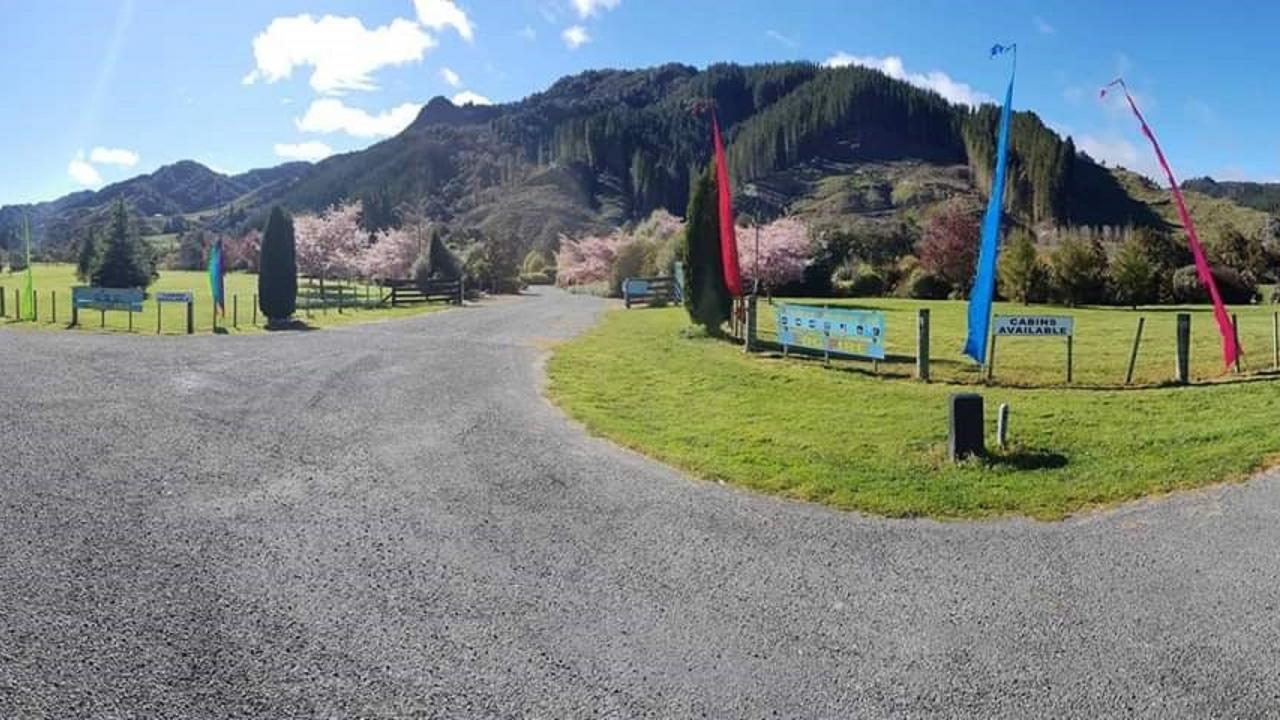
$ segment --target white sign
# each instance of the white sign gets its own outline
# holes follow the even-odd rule
[[[994,320],[994,335],[999,336],[1032,337],[1071,337],[1073,333],[1073,318],[1069,316],[1007,316],[995,315]]]

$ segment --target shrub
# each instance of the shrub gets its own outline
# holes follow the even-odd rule
[[[289,319],[296,311],[297,273],[295,239],[292,221],[279,206],[273,208],[262,237],[258,279],[259,307],[268,320],[268,325],[276,325]]]
[[[906,298],[932,300],[947,299],[953,291],[951,284],[944,279],[921,268],[914,271],[901,286],[900,294]]]
[[[882,295],[887,287],[882,275],[869,266],[862,264],[844,263],[832,274],[831,283],[832,287],[836,294],[843,297],[872,297]]]
[[[1211,272],[1224,303],[1233,304],[1251,304],[1258,296],[1257,289],[1247,276],[1232,268],[1214,267]],[[1187,304],[1200,304],[1209,302],[1209,293],[1200,281],[1195,265],[1188,265],[1178,269],[1174,274],[1172,282],[1172,289],[1175,302]]]
[[[616,254],[610,276],[610,294],[615,297],[620,296],[622,284],[628,277],[643,277],[657,274],[653,265],[653,260],[656,250],[652,243],[641,239],[636,239],[621,246]]]
[[[555,282],[554,270],[542,270],[544,271],[533,273],[521,273],[520,278],[521,283],[528,286],[535,285],[553,285]]]

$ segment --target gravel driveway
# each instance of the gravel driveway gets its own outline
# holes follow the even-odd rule
[[[697,481],[587,436],[538,395],[539,359],[550,344],[591,326],[603,301],[551,292],[413,319],[303,333],[234,337],[162,338],[0,331],[0,718],[589,717],[1240,717],[1280,715],[1280,485],[1273,479],[1188,494],[1058,523],[889,521],[799,504]]]

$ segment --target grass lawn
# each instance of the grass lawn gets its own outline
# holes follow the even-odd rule
[[[1011,404],[1011,449],[956,466],[945,458],[947,401],[957,386],[875,375],[855,367],[747,354],[729,343],[686,335],[687,317],[681,308],[611,311],[595,329],[558,347],[548,364],[550,397],[595,433],[701,476],[784,496],[890,516],[976,517],[1017,513],[1052,520],[1084,508],[1245,477],[1280,458],[1280,388],[1269,379],[1141,390],[984,388],[991,445],[997,404]],[[961,335],[963,303],[934,303],[934,347],[954,360]],[[888,308],[891,352],[913,349],[914,313],[908,303],[874,301]],[[1134,313],[1091,309],[1080,313],[1079,332],[1115,325],[1110,334],[1123,340]],[[1010,366],[1034,364],[1037,353],[1047,353],[1053,366],[1060,353],[1053,340],[1024,340],[1025,350],[1009,348]],[[1196,352],[1203,373],[1213,342],[1199,313]],[[1147,373],[1172,365],[1171,349],[1163,349]]]
[[[34,264],[33,270],[39,316],[37,323],[17,322],[13,290],[22,290],[25,273],[0,273],[0,284],[5,296],[5,316],[0,319],[0,326],[27,329],[66,329],[71,319],[71,287],[84,284],[76,280],[74,264]],[[337,297],[330,285],[323,305],[316,290],[300,279],[297,318],[315,327],[324,327],[413,315],[445,309],[447,305],[435,303],[396,307],[353,307],[352,294],[356,293],[360,304],[364,304],[366,287],[347,285],[344,291],[343,312],[339,313]],[[194,323],[196,333],[210,333],[213,327],[212,297],[207,274],[201,271],[162,271],[158,280],[148,288],[149,298],[144,302],[143,312],[132,315],[133,333],[156,333],[156,304],[153,298],[156,292],[188,291],[194,294]],[[265,319],[259,314],[254,325],[254,298],[257,292],[257,275],[236,272],[225,275],[226,317],[218,319],[218,325],[231,333],[261,332]],[[162,326],[164,334],[185,334],[185,304],[163,304]],[[111,331],[128,331],[130,318],[126,312],[106,312],[105,329]],[[80,330],[101,331],[102,314],[88,309],[80,314]],[[378,288],[369,288],[370,305],[376,301]],[[56,295],[56,319],[53,314],[55,309],[51,293]],[[238,322],[235,311],[238,299]]]
[[[1210,380],[1232,376],[1222,362],[1220,337],[1209,306],[1155,306],[1136,310],[1107,307],[1079,308],[996,303],[994,314],[1071,315],[1075,320],[1073,383],[1093,387],[1122,387],[1139,317],[1146,318],[1134,375],[1134,384],[1154,385],[1169,382],[1174,379],[1176,316],[1180,311],[1192,314],[1191,371],[1194,380]],[[878,367],[884,374],[910,376],[915,369],[917,309],[929,307],[931,327],[931,374],[936,381],[978,383],[983,379],[976,365],[962,354],[967,324],[967,304],[960,302],[871,298],[848,300],[785,300],[791,302],[878,309],[886,315],[886,360]],[[997,344],[994,382],[999,385],[1036,386],[1065,382],[1066,340],[1054,338],[1001,338]],[[1246,352],[1241,367],[1245,373],[1272,372],[1274,317],[1280,306],[1257,305],[1228,308],[1238,316],[1240,341]],[[774,307],[760,301],[759,338],[768,341],[776,340]],[[872,368],[868,361],[835,361],[838,367]]]

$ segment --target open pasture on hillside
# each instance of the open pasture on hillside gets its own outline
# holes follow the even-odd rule
[[[449,306],[435,303],[393,307],[378,305],[381,288],[351,283],[327,283],[323,297],[317,285],[300,278],[296,318],[315,328],[407,316],[444,309]],[[207,273],[199,271],[161,271],[159,278],[147,289],[148,295],[141,313],[113,312],[81,311],[80,330],[128,332],[132,320],[132,332],[153,335],[156,331],[156,292],[192,292],[194,300],[194,328],[197,333],[211,333],[214,322],[211,291]],[[64,329],[71,321],[71,288],[86,284],[76,280],[74,264],[37,264],[33,265],[38,315],[37,323],[17,321],[14,293],[24,286],[25,273],[0,273],[0,285],[5,295],[5,315],[0,318],[0,327],[31,329]],[[234,271],[224,277],[226,316],[217,318],[218,327],[232,333],[261,332],[266,321],[260,312],[254,325],[254,299],[257,292],[257,275]],[[179,303],[165,303],[161,309],[163,335],[186,334],[185,306]]]

